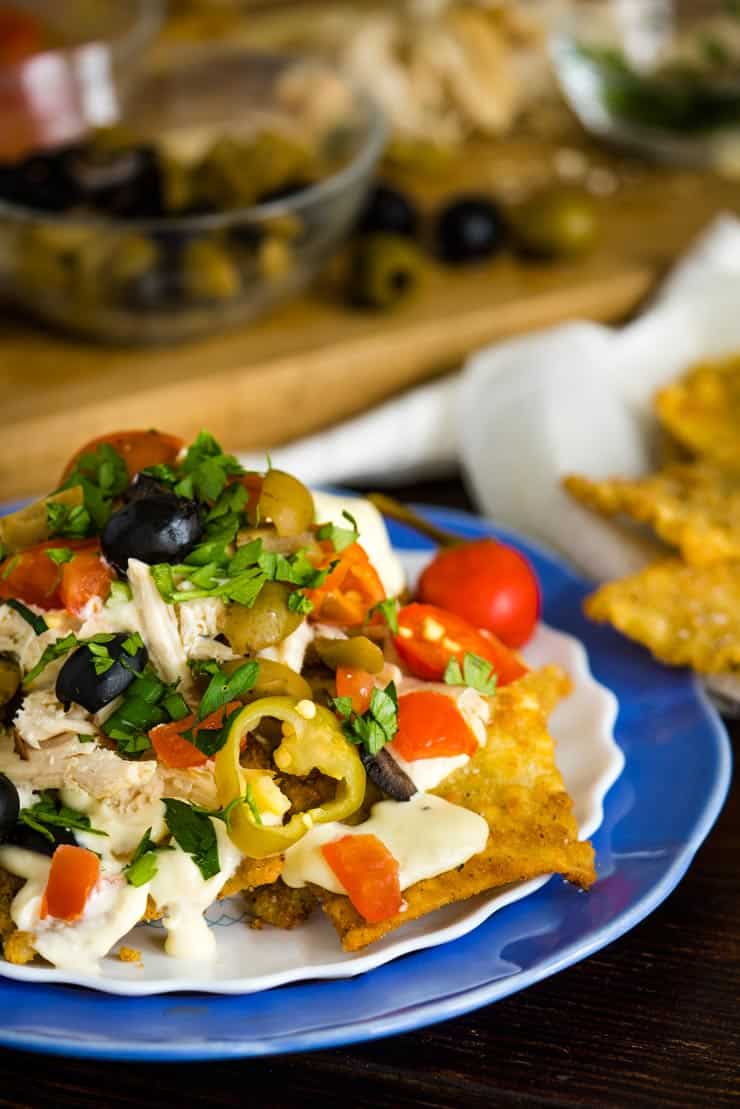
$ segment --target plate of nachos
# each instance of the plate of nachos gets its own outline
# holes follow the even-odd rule
[[[16,1015],[0,1033],[5,1043],[45,1050],[133,1058],[203,1058],[324,1046],[413,1027],[495,999],[583,956],[635,922],[672,887],[717,813],[728,775],[726,738],[695,685],[614,649],[614,632],[588,627],[580,611],[585,585],[552,557],[469,517],[447,513],[444,523],[462,538],[517,549],[542,594],[542,616],[517,645],[426,599],[418,572],[435,560],[435,548],[396,523],[388,529],[368,501],[309,492],[296,478],[272,469],[248,474],[205,433],[192,444],[147,432],[107,437],[78,451],[50,497],[3,518],[2,584],[5,732],[2,750],[3,1002]],[[686,710],[671,743],[682,744],[685,729],[704,729],[713,755],[690,780],[689,824],[632,884],[613,881],[622,864],[613,841],[636,802],[629,772],[637,721],[629,702],[652,685]],[[115,1021],[115,1035],[93,1017],[101,1005]],[[170,991],[190,992],[187,1006],[166,1001]]]

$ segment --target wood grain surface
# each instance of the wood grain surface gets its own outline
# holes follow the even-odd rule
[[[474,1013],[418,1032],[348,1049],[263,1060],[185,1065],[106,1064],[0,1052],[0,1106],[9,1109],[77,1109],[88,1107],[178,1106],[187,1109],[226,1107],[261,1109],[489,1109],[500,1106],[606,1109],[642,1106],[712,1108],[740,1103],[740,873],[740,792],[735,786],[716,825],[680,885],[654,914],[625,936],[583,962],[531,988]],[[404,489],[405,498],[465,506],[466,500],[458,483]],[[740,723],[730,727],[736,747],[740,739]]]
[[[599,201],[602,230],[597,248],[584,260],[568,264],[525,264],[506,252],[485,266],[452,271],[431,263],[417,295],[396,313],[380,315],[348,311],[327,284],[264,319],[230,332],[173,348],[125,349],[67,339],[26,320],[0,317],[0,380],[3,434],[0,438],[0,499],[44,491],[55,483],[66,457],[85,439],[116,428],[157,425],[188,437],[205,425],[230,448],[262,448],[315,431],[459,363],[472,350],[507,335],[578,317],[616,321],[636,307],[675,258],[719,209],[740,209],[740,192],[735,184],[695,172],[645,168],[619,162],[619,191]],[[473,147],[445,173],[412,184],[427,212],[447,196],[466,188],[501,194],[514,180],[521,188],[552,176],[558,148],[548,141],[531,138]],[[599,151],[595,164],[617,165]]]

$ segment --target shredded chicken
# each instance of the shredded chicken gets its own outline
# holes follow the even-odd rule
[[[258,653],[258,657],[278,662],[288,666],[298,673],[302,670],[306,651],[314,636],[313,627],[305,620],[291,634],[275,647],[266,648]]]
[[[227,661],[238,657],[231,647],[218,641],[216,637],[219,633],[225,606],[223,601],[218,598],[204,598],[182,603],[177,607],[180,635],[185,653],[188,658],[217,659],[221,661]]]
[[[191,678],[174,608],[163,600],[152,578],[149,566],[139,560],[131,559],[128,564],[127,573],[140,623],[141,634],[153,665],[163,679],[169,683],[180,682],[183,689],[189,687]]]
[[[74,704],[66,711],[57,699],[53,687],[32,691],[25,698],[13,721],[18,737],[30,748],[38,749],[44,741],[65,733],[74,733],[88,735],[95,735],[97,730],[90,716],[81,706]]]

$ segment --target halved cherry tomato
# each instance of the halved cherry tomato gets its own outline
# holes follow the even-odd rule
[[[327,862],[345,888],[354,907],[367,922],[373,923],[385,920],[399,912],[403,903],[400,886],[398,862],[378,837],[370,834],[347,835],[323,845],[321,849]]]
[[[322,550],[322,556],[317,568],[325,568],[337,562],[321,586],[304,591],[314,606],[309,618],[320,622],[345,626],[356,626],[366,622],[370,609],[386,598],[385,590],[378,574],[361,544],[354,542],[338,555],[330,542],[324,541],[319,544]]]
[[[184,445],[183,440],[178,437],[152,429],[115,432],[103,435],[88,442],[74,454],[67,464],[62,477],[62,481],[66,480],[81,456],[94,451],[100,446],[105,444],[109,445],[120,454],[126,463],[130,478],[146,467],[162,464],[173,464]]]
[[[407,762],[426,758],[449,757],[463,754],[472,755],[479,749],[477,738],[452,698],[438,691],[419,690],[400,696],[398,708],[398,730],[393,740],[394,746]]]
[[[100,877],[100,859],[91,851],[74,845],[60,845],[55,849],[46,887],[42,897],[40,912],[41,920],[50,916],[70,922],[80,919],[90,894]]]
[[[454,657],[462,665],[466,653],[472,653],[490,662],[500,685],[508,684],[524,674],[527,669],[514,652],[489,633],[484,634],[457,615],[432,605],[413,603],[401,609],[398,615],[399,630],[394,639],[398,653],[414,675],[425,680],[440,681],[449,662]]]
[[[45,609],[65,608],[77,615],[93,596],[107,598],[114,575],[101,558],[98,540],[76,540],[61,538],[43,542],[5,560],[0,566],[0,599],[14,598]],[[68,548],[75,552],[71,560],[59,566],[47,555],[47,549]]]
[[[336,673],[337,697],[351,697],[353,710],[360,715],[366,712],[370,706],[370,702],[375,683],[373,675],[363,670],[344,667],[338,667]]]
[[[210,714],[198,723],[194,713],[178,721],[157,725],[148,733],[159,762],[169,768],[180,769],[202,766],[208,761],[208,757],[191,742],[183,737],[183,733],[193,728],[197,731],[204,730],[217,730],[223,726],[224,718],[234,710],[242,707],[241,702],[234,701]]]
[[[505,645],[519,647],[526,643],[533,633],[540,611],[540,590],[536,575],[526,558],[512,547],[489,538],[441,550],[421,575],[418,592],[421,601],[443,608],[465,619],[475,627],[490,629]]]
[[[43,25],[37,17],[14,6],[0,6],[0,64],[13,65],[44,49],[45,41]]]

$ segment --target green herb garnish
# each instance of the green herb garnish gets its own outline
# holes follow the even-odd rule
[[[47,516],[47,529],[49,537],[83,538],[89,534],[91,523],[90,511],[83,505],[70,506],[56,501],[48,501],[46,506]]]
[[[21,810],[19,817],[20,821],[45,836],[51,842],[55,842],[50,827],[60,827],[70,831],[79,831],[98,836],[108,836],[106,832],[93,828],[87,815],[63,804],[52,790],[41,791],[39,802],[28,808]]]
[[[370,615],[378,611],[385,619],[392,632],[398,634],[398,614],[400,607],[400,603],[397,598],[388,598],[378,603],[370,609]]]
[[[182,801],[174,799],[164,799],[167,826],[176,842],[184,852],[190,855],[206,881],[220,872],[220,865],[217,836],[210,817]]]
[[[384,690],[376,688],[372,692],[370,705],[367,711],[361,715],[353,712],[351,697],[334,698],[333,706],[342,719],[342,728],[347,739],[355,745],[362,746],[369,755],[374,756],[394,737],[398,729],[398,698],[395,685],[392,681]]]
[[[355,519],[348,511],[343,510],[342,515],[351,524],[351,528],[344,528],[331,522],[321,525],[318,529],[316,534],[318,539],[331,542],[336,552],[340,553],[359,539],[359,529]]]
[[[4,602],[10,608],[17,612],[32,628],[37,635],[39,635],[48,630],[48,625],[43,617],[36,614],[21,602],[12,598]]]
[[[78,641],[74,632],[69,634],[49,645],[45,648],[36,665],[24,676],[22,684],[25,687],[29,686],[50,663],[62,657],[78,645]]]
[[[444,675],[444,680],[447,684],[466,686],[474,689],[483,695],[492,696],[496,693],[497,678],[492,665],[489,661],[467,651],[464,656],[462,670],[457,659],[453,657],[448,663]]]
[[[138,845],[130,863],[124,869],[124,873],[129,884],[136,887],[143,886],[153,879],[158,872],[158,866],[157,851],[162,850],[170,850],[166,847],[160,848],[151,838],[152,828],[147,829]]]

